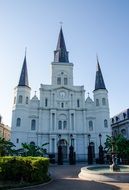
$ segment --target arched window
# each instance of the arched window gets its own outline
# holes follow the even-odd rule
[[[55,151],[55,139],[53,137],[51,141],[52,153],[56,152]]]
[[[74,113],[72,113],[71,116],[71,127],[73,131],[74,129]]]
[[[58,123],[58,128],[57,126],[58,130],[66,130],[67,128],[67,118],[65,114],[61,114],[57,117],[59,118]]]
[[[99,99],[96,99],[96,106],[99,106]]]
[[[89,131],[93,131],[93,121],[90,120],[89,123]]]
[[[118,132],[117,134],[117,130],[114,131],[114,136],[117,136]]]
[[[116,122],[118,122],[119,121],[119,117],[116,116]]]
[[[61,77],[57,77],[57,85],[61,85]]]
[[[33,140],[32,142],[31,140],[30,145],[35,146],[35,142]]]
[[[126,117],[126,113],[123,113],[124,120]]]
[[[61,108],[64,108],[64,103],[61,103]]]
[[[22,99],[23,99],[22,95],[19,95],[18,103],[22,103]]]
[[[35,130],[36,128],[36,120],[34,118],[31,122],[31,130]]]
[[[77,107],[80,107],[80,102],[78,98],[77,101]]]
[[[104,127],[107,128],[108,126],[108,122],[106,118],[104,121]]]
[[[29,99],[30,98],[26,97],[26,104],[28,104]]]
[[[67,121],[63,121],[63,129],[67,129]]]
[[[121,133],[123,136],[126,136],[126,131],[127,130],[123,129],[122,128]]]
[[[21,118],[17,118],[16,122],[16,126],[19,127],[20,127],[21,123]]]
[[[49,106],[48,105],[48,100],[49,99],[45,98],[45,107]]]
[[[102,98],[102,105],[106,105],[106,99],[104,98]]]
[[[61,130],[62,128],[62,121],[59,121],[58,124],[58,129]]]
[[[68,80],[65,76],[64,81],[64,85],[67,85],[68,84]]]
[[[55,125],[55,113],[52,113],[52,128],[54,131]]]

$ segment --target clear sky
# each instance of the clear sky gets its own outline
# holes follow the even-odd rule
[[[32,90],[31,96],[33,96],[36,89],[38,97],[39,95],[39,88],[41,83],[46,84],[50,84],[51,80],[51,63],[53,60],[53,52],[56,47],[60,26],[59,22],[63,21],[63,30],[67,49],[69,52],[69,61],[74,63],[74,85],[84,85],[86,92],[86,98],[89,91],[92,98],[93,96],[92,91],[94,90],[96,66],[96,52],[98,56],[106,86],[109,92],[110,114],[112,116],[129,107],[129,24],[129,0],[20,0],[0,0],[0,113],[3,118],[3,122],[11,127],[11,119],[14,88],[18,83],[25,52],[25,47],[27,47],[27,62],[29,79],[29,83]]]

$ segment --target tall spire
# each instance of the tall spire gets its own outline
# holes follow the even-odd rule
[[[56,50],[54,52],[54,62],[64,62],[68,63],[69,61],[68,56],[68,52],[66,48],[65,42],[63,34],[62,27],[61,27],[58,39]]]
[[[95,90],[104,89],[106,89],[104,81],[101,70],[98,58],[98,55],[97,58],[97,66],[96,73],[95,86]]]
[[[25,51],[25,55],[24,59],[21,73],[18,86],[25,86],[29,87],[28,76],[27,68],[26,57],[26,49]]]

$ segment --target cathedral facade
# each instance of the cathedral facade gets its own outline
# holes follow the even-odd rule
[[[63,34],[62,28],[61,27],[59,34],[56,50],[54,52],[54,61],[51,63],[52,69],[51,85],[41,84],[39,88],[40,94],[39,100],[36,95],[31,98],[31,89],[28,82],[28,74],[27,69],[26,54],[25,56],[21,73],[18,85],[14,90],[14,101],[12,115],[11,140],[16,146],[16,148],[20,148],[22,143],[31,143],[40,146],[45,143],[49,143],[46,147],[48,153],[52,153],[56,154],[58,150],[58,144],[60,143],[62,147],[64,159],[68,160],[69,149],[70,145],[73,144],[77,160],[83,160],[87,159],[87,154],[88,150],[87,148],[90,142],[92,147],[93,155],[98,154],[100,142],[104,147],[104,143],[106,139],[106,135],[110,135],[111,133],[109,114],[108,92],[105,85],[100,66],[98,59],[97,60],[97,66],[95,83],[95,87],[93,93],[94,97],[93,100],[88,96],[85,100],[85,93],[84,86],[79,86],[73,85],[73,63],[69,62],[68,51],[67,51]]]

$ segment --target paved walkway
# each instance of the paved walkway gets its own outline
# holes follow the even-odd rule
[[[92,181],[88,181],[82,180],[78,178],[78,173],[80,172],[80,168],[84,166],[85,165],[77,165],[64,165],[60,166],[54,165],[50,167],[50,170],[53,180],[52,182],[46,185],[43,185],[39,187],[27,188],[25,189],[28,190],[129,190],[129,183],[105,183]]]

